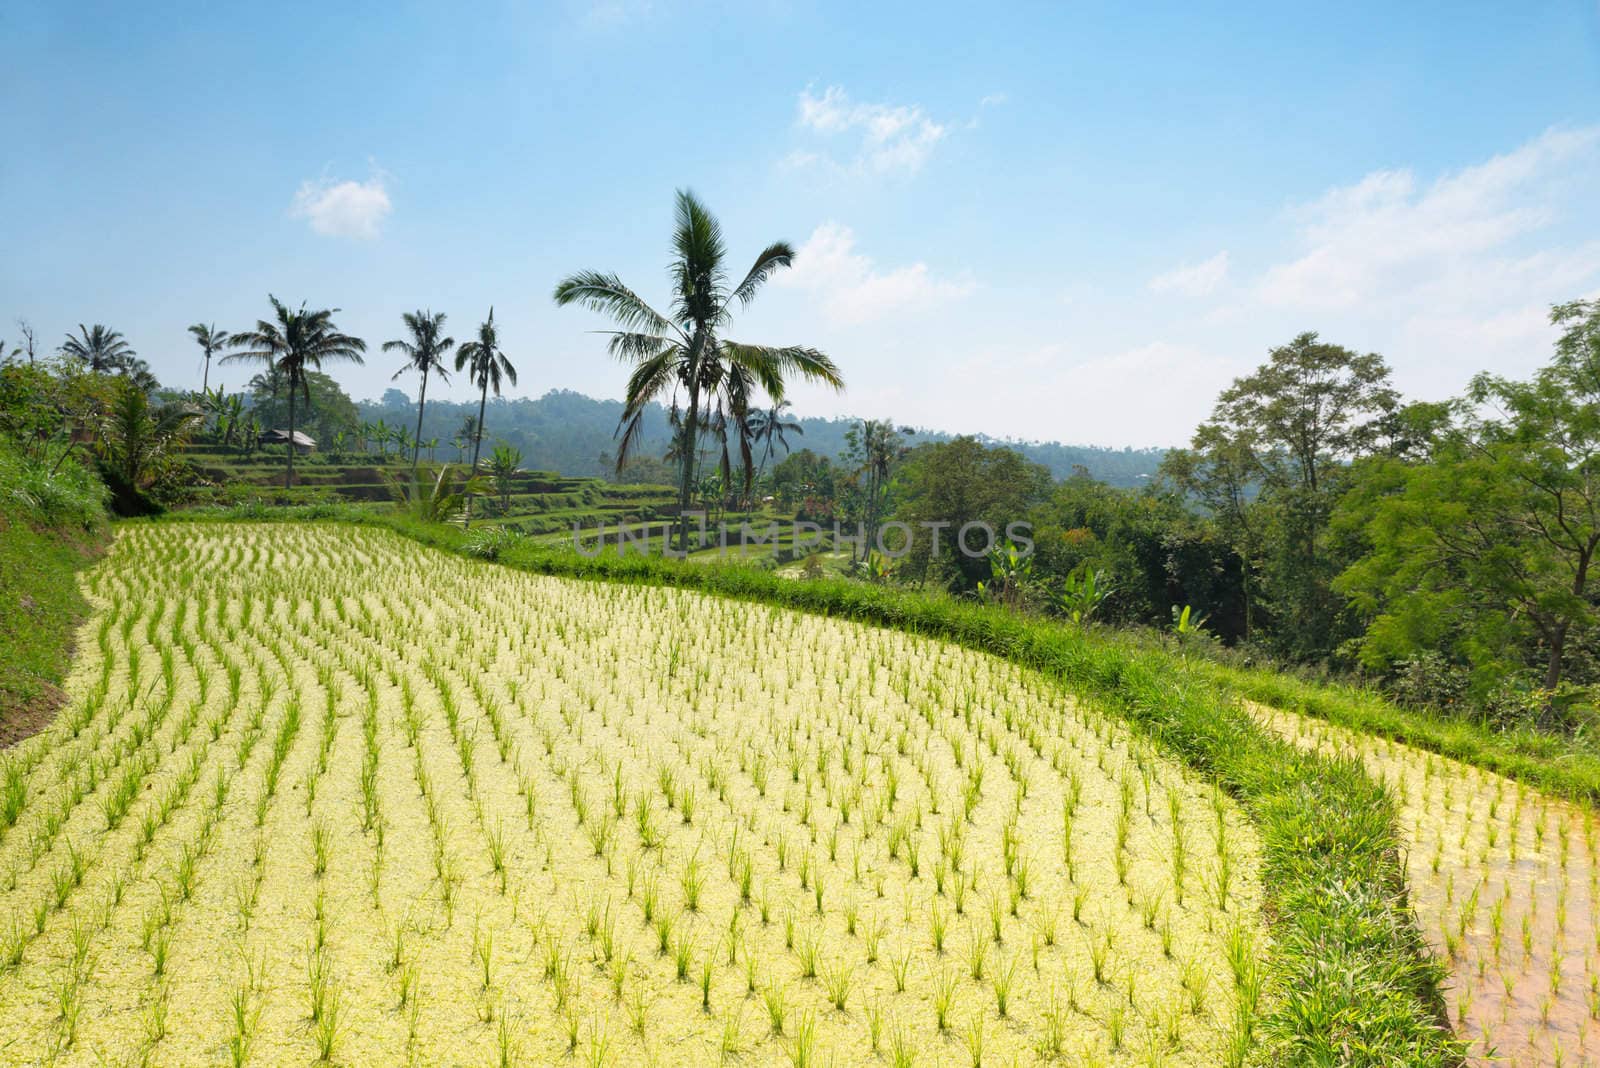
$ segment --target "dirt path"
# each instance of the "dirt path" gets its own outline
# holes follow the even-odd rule
[[[1305,748],[1355,757],[1396,796],[1413,903],[1419,924],[1451,972],[1447,992],[1452,1021],[1463,1039],[1470,1040],[1473,1063],[1517,1066],[1600,1065],[1600,878],[1594,813],[1483,770],[1398,743],[1358,734],[1317,720],[1256,705],[1251,710],[1280,735]]]

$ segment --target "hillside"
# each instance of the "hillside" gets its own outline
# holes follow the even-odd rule
[[[489,436],[502,439],[522,451],[525,465],[575,476],[610,477],[616,445],[615,432],[623,409],[619,401],[595,399],[570,390],[553,390],[537,399],[491,400],[485,421]],[[980,440],[1013,448],[1049,469],[1058,478],[1070,477],[1080,465],[1094,478],[1114,486],[1137,487],[1153,477],[1166,451],[1160,448],[1123,449],[994,438],[979,434]],[[808,448],[821,455],[836,459],[846,450],[846,434],[858,421],[846,418],[796,417],[804,432],[789,437],[791,449]],[[430,400],[421,437],[450,443],[466,419],[477,415],[477,404]],[[360,418],[415,429],[415,397],[391,388],[381,398],[357,403]],[[645,418],[638,455],[654,462],[667,451],[670,430],[666,408],[653,403]],[[955,434],[917,428],[913,442],[947,441]],[[631,481],[670,481],[670,477],[630,475]],[[454,452],[441,444],[442,454]]]

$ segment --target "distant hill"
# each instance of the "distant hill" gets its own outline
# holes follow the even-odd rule
[[[611,476],[616,444],[615,433],[623,405],[617,400],[598,400],[570,390],[554,390],[537,399],[490,400],[487,412],[485,442],[502,439],[522,451],[524,466],[574,476]],[[1115,486],[1138,487],[1153,477],[1166,451],[1160,448],[1122,449],[993,438],[978,433],[979,440],[1013,449],[1050,469],[1059,478],[1069,477],[1080,466],[1092,477]],[[637,454],[642,462],[627,474],[628,481],[650,481],[670,439],[669,423],[665,407],[653,405],[646,415]],[[799,418],[804,434],[790,436],[791,449],[807,448],[830,457],[840,457],[846,448],[846,433],[857,421],[845,418]],[[448,444],[468,417],[477,415],[477,404],[431,401],[422,434]],[[358,402],[359,417],[413,428],[416,412],[414,398],[392,388],[379,400]],[[948,441],[954,434],[918,429],[912,441]],[[440,458],[450,455],[450,449],[441,445]],[[663,464],[659,476],[670,478]]]

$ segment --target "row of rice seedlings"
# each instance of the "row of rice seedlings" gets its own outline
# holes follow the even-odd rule
[[[1600,1041],[1600,963],[1600,853],[1593,813],[1541,795],[1526,785],[1385,739],[1361,737],[1310,719],[1260,709],[1263,719],[1297,744],[1358,760],[1393,793],[1409,845],[1408,874],[1420,924],[1451,971],[1451,1010],[1461,1034],[1511,1063],[1549,1063],[1558,1056],[1581,1055]]]
[[[432,881],[471,900],[472,934],[446,926],[424,940],[472,962],[478,990],[495,989],[530,937],[545,960],[548,1017],[520,1052],[565,1048],[586,1059],[640,1041],[649,1057],[656,1014],[681,1006],[703,1017],[705,1046],[815,1060],[865,1039],[909,1057],[939,975],[955,973],[946,1036],[968,1031],[991,1057],[1091,1023],[1101,1048],[1113,1030],[1151,1036],[1164,1057],[1173,1009],[1207,984],[1186,967],[1223,938],[1209,932],[1211,904],[1154,884],[1158,873],[1207,871],[1218,861],[1193,800],[1148,755],[1038,685],[966,655],[888,635],[861,643],[857,630],[672,594],[494,576],[436,557],[423,570],[379,535],[291,531],[258,555],[300,561],[281,578],[262,582],[253,601],[294,603],[297,589],[317,589],[312,607],[291,614],[287,646],[265,649],[266,661],[314,663],[321,699],[370,703],[343,796],[384,798],[382,768],[395,756],[412,764],[415,805],[398,825],[434,841]],[[433,664],[415,675],[397,638],[412,602],[428,604]],[[253,558],[236,529],[187,541],[185,568]],[[1110,827],[1091,813],[1126,780],[1131,796],[1121,851],[1089,845]],[[343,679],[387,675],[398,705],[393,742],[384,742],[370,684]],[[1080,777],[1073,844],[1051,841],[1067,787],[1063,767]],[[282,624],[286,617],[239,605],[222,617],[244,638]],[[396,954],[394,1001],[414,1005],[420,946]],[[342,863],[326,812],[299,831],[328,845],[321,882]],[[759,1038],[739,1023],[744,1007],[780,1004],[778,1025]],[[1147,974],[1131,966],[1165,929],[1175,957]],[[573,876],[610,890],[580,904],[555,888]],[[950,920],[942,956],[924,931],[934,902]],[[484,1023],[489,1051],[510,1031],[505,1003]],[[776,621],[770,641],[748,648],[727,638]],[[1071,987],[1076,995],[1052,1008],[1032,991]],[[1220,895],[1236,915],[1251,915],[1235,884]],[[1181,1048],[1215,1049],[1209,1022]],[[630,649],[620,635],[670,635]],[[1066,931],[1072,897],[1093,894]],[[1127,856],[1126,878],[1113,881],[1114,851]],[[1091,978],[1094,953],[1102,953],[1104,984]],[[358,578],[345,551],[369,560]],[[409,862],[394,887],[415,886]],[[519,922],[520,900],[543,904]],[[1207,1021],[1230,1014],[1225,1003],[1207,1009]],[[1239,853],[1231,826],[1223,851]]]

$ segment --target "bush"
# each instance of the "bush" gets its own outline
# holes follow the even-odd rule
[[[86,532],[99,529],[105,521],[108,494],[105,485],[95,473],[87,469],[72,456],[59,457],[53,462],[31,457],[0,442],[0,512],[32,524],[48,527],[68,527]]]

